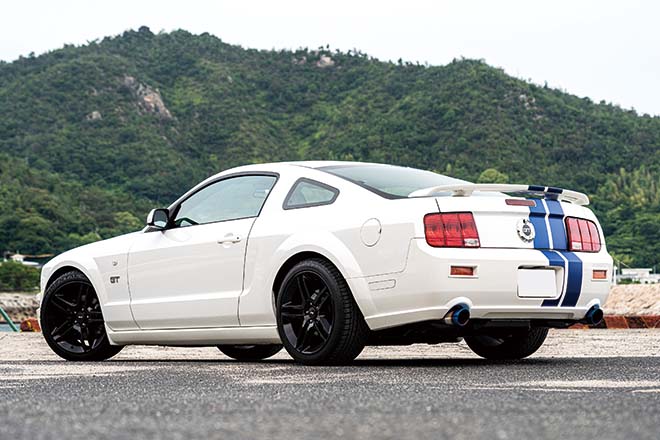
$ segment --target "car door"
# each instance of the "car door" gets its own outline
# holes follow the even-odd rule
[[[275,175],[240,175],[221,179],[203,187],[185,199],[177,206],[171,208],[169,225],[166,229],[143,233],[130,248],[128,259],[128,275],[132,312],[137,325],[143,329],[165,329],[238,326],[238,300],[243,288],[243,271],[248,236],[251,228],[276,180]]]

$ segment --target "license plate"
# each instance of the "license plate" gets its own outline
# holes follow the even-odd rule
[[[556,271],[549,269],[518,269],[518,296],[522,298],[556,298],[559,293],[557,287]]]

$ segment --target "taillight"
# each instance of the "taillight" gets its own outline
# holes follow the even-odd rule
[[[570,251],[599,252],[601,248],[601,243],[598,230],[594,222],[584,219],[580,219],[572,217],[567,217],[565,220],[568,237],[568,247]]]
[[[424,216],[425,235],[427,243],[431,246],[436,247],[470,247],[475,248],[480,246],[480,243],[477,228],[472,213],[467,212],[461,213],[438,213],[428,214]]]

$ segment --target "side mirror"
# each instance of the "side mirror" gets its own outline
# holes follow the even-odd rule
[[[160,208],[156,209],[152,209],[148,214],[146,222],[147,226],[162,230],[168,226],[169,222],[169,210],[164,208]]]

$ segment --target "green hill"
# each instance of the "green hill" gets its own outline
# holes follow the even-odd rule
[[[295,51],[260,51],[229,45],[209,34],[195,35],[183,31],[155,35],[145,28],[78,47],[70,47],[0,65],[0,248],[28,252],[54,252],[139,227],[149,207],[168,203],[202,178],[229,167],[252,162],[307,159],[347,159],[394,163],[430,169],[472,180],[493,180],[561,186],[588,192],[607,232],[610,250],[631,265],[655,265],[660,258],[660,119],[521,81],[478,60],[457,60],[443,67],[381,62],[362,53],[302,49]]]

